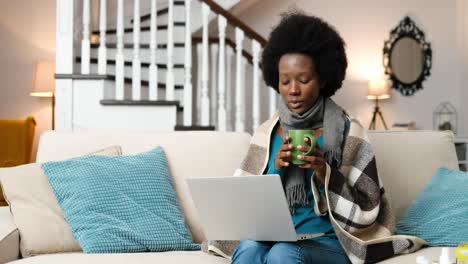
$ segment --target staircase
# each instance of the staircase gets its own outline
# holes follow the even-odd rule
[[[89,0],[82,0],[82,24],[74,25],[73,16],[67,16],[75,7],[67,1],[57,0],[57,47],[56,130],[67,131],[108,130],[143,131],[210,130],[251,132],[275,110],[277,97],[272,89],[260,88],[259,53],[266,40],[212,0],[170,0],[166,1],[146,0],[151,9],[145,11],[140,8],[140,0],[128,1],[133,3],[133,18],[124,17],[124,0],[116,0],[116,23],[105,20],[108,12],[106,0],[99,1],[99,29],[90,29],[90,15],[92,7]],[[78,44],[73,41],[77,28],[83,34]],[[243,41],[246,35],[249,39],[251,48]],[[233,5],[235,1],[224,3]]]

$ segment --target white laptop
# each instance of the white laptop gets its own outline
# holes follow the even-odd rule
[[[305,234],[296,234],[279,175],[259,175],[257,176],[198,178],[187,179],[188,186],[199,215],[205,236],[209,240],[244,240],[248,239],[259,241],[295,241],[307,239],[324,235],[323,233]]]

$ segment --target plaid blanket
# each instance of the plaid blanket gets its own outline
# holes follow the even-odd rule
[[[314,210],[317,215],[324,215],[328,214],[333,227],[339,240],[352,263],[371,263],[386,259],[399,254],[414,252],[426,244],[425,240],[410,236],[393,235],[395,222],[390,205],[385,195],[385,190],[378,176],[375,157],[365,129],[354,119],[350,119],[351,124],[346,136],[343,148],[342,165],[338,168],[332,168],[327,163],[325,183],[325,192],[319,193],[317,183],[313,181],[311,186],[314,199]],[[249,149],[239,169],[235,171],[235,176],[242,176],[263,174],[268,162],[269,155],[270,137],[278,121],[278,117],[276,113],[272,118],[261,125],[252,137]],[[203,247],[204,251],[230,257],[238,243],[231,241],[205,241]]]

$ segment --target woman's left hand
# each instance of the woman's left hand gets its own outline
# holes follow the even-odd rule
[[[307,162],[307,164],[301,165],[299,165],[300,168],[309,169],[313,169],[315,172],[315,174],[320,182],[324,185],[326,169],[326,165],[325,161],[323,157],[323,153],[320,149],[320,148],[317,142],[315,146],[314,150],[310,156],[302,155],[298,155],[298,159],[303,160]],[[299,151],[306,152],[309,150],[310,146],[310,142],[309,138],[305,138],[306,146],[299,145],[298,148]]]

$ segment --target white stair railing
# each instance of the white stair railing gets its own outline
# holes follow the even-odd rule
[[[240,85],[241,89],[241,101],[243,106],[241,109],[241,116],[243,131],[244,132],[249,131],[247,130],[246,121],[246,104],[247,106],[246,97],[246,85],[245,87],[246,82],[246,78],[247,60],[244,56],[241,59],[241,81]]]
[[[277,94],[271,89],[267,96],[269,103],[260,104],[261,84],[260,58],[261,46],[265,41],[245,25],[210,0],[201,0],[202,38],[201,44],[197,44],[198,85],[192,85],[192,17],[192,0],[184,0],[185,7],[184,60],[184,89],[182,98],[175,98],[174,41],[174,0],[168,0],[167,27],[167,39],[162,41],[167,43],[166,50],[167,59],[166,63],[165,100],[171,101],[178,100],[184,108],[183,119],[183,125],[189,127],[195,124],[203,126],[215,126],[219,130],[224,131],[233,130],[241,132],[254,130],[261,124],[261,106],[268,106],[268,111],[271,115],[276,109]],[[131,72],[126,72],[131,75],[132,82],[131,89],[131,100],[138,100],[148,99],[153,102],[159,99],[158,92],[159,81],[157,59],[163,56],[158,56],[157,4],[159,0],[151,0],[149,46],[149,52],[141,49],[140,42],[143,42],[141,28],[141,17],[143,13],[140,9],[141,0],[133,0],[133,35],[124,32],[124,0],[117,0],[116,19],[116,37],[115,66],[107,64],[109,53],[106,46],[110,38],[106,35],[107,27],[107,0],[99,0],[99,40],[97,73],[102,75],[111,74],[114,66],[115,76],[115,100],[125,100],[125,56],[131,57]],[[90,28],[91,0],[83,0],[83,9],[81,51],[81,74],[90,74],[91,68],[91,54]],[[209,27],[210,17],[212,13],[216,14],[219,39],[215,41],[209,39]],[[149,61],[148,76],[148,89],[147,98],[143,98],[142,87],[142,73],[147,73],[142,67],[142,61]],[[250,60],[253,66],[252,73],[253,79],[247,81],[249,87],[248,91],[252,90],[252,96],[246,96],[246,57]],[[235,49],[226,46],[232,45],[232,41],[227,38],[227,25],[235,26]],[[243,43],[246,36],[252,41],[251,50],[246,52],[243,47]],[[125,50],[124,36],[126,41],[133,42],[133,50],[130,54]],[[57,39],[66,39],[61,34],[61,29],[67,25],[57,26]],[[57,0],[59,13],[67,9],[60,7],[66,5]],[[246,122],[246,116],[252,116],[252,124],[247,127]],[[246,109],[250,109],[247,103],[252,104],[252,113],[245,113]],[[61,47],[57,44],[57,54],[63,53]],[[193,116],[199,116],[199,120],[192,120]],[[192,105],[193,100],[197,102],[196,106]],[[149,59],[141,57],[144,55],[150,57]],[[253,54],[251,59],[249,53]],[[234,60],[234,51],[236,55]]]
[[[102,75],[106,74],[107,62],[106,34],[107,12],[106,1],[108,0],[100,0],[100,15],[99,19],[100,43],[98,50],[98,74]]]
[[[253,132],[260,124],[260,94],[259,71],[259,59],[261,46],[260,45],[256,40],[252,40],[253,70],[253,97],[252,101],[253,107]]]
[[[141,72],[140,49],[140,0],[134,0],[134,4],[133,37],[133,49],[132,72],[132,100],[141,100]]]
[[[168,13],[168,19],[167,24],[168,22],[167,39],[167,60],[166,83],[166,100],[171,101],[175,100],[175,94],[173,64],[173,55],[174,43],[173,39],[174,29],[174,15],[173,11],[174,7],[174,0],[169,0]]]
[[[81,47],[81,73],[84,74],[89,74],[90,72],[90,28],[89,30],[90,22],[90,0],[83,0],[83,17],[82,21],[83,25],[83,33]]]
[[[218,63],[219,61],[218,72],[218,111],[217,116],[218,118],[217,123],[219,131],[226,131],[226,111],[225,106],[226,102],[225,97],[226,86],[225,75],[225,40],[227,21],[223,16],[218,16],[219,43],[219,58]]]
[[[156,63],[157,39],[157,0],[151,0],[150,28],[150,59],[149,74],[148,78],[149,82],[149,100],[155,101],[158,100],[158,67]]]
[[[236,100],[235,108],[236,106],[235,113],[235,132],[245,132],[244,104],[243,106],[244,94],[244,89],[243,85],[244,81],[243,77],[243,62],[242,53],[243,47],[244,33],[241,29],[237,28],[235,29],[236,47],[236,94],[235,96]]]
[[[228,131],[232,131],[234,130],[233,121],[233,102],[234,104],[232,89],[232,61],[234,53],[233,49],[229,46],[226,50],[226,81],[225,79],[226,87],[226,105],[227,129]]]
[[[217,72],[218,63],[217,65],[218,53],[218,44],[211,44],[210,47],[210,54],[211,62],[210,64],[211,68],[210,81],[211,79],[210,92],[210,124],[216,126],[217,120],[217,91],[217,78],[218,70]]]
[[[272,116],[275,112],[277,108],[277,100],[278,100],[276,91],[271,87],[268,87],[269,91],[269,116]]]
[[[192,126],[192,71],[192,48],[191,50],[192,45],[191,26],[191,0],[185,0],[185,48],[185,62],[184,66],[185,72],[184,70],[185,75],[184,90],[184,110],[183,114],[184,118],[183,122],[184,126]]]
[[[202,116],[201,118],[202,112],[202,93],[203,89],[202,82],[202,59],[203,48],[202,43],[197,43],[196,46],[197,65],[197,87],[196,106],[196,110],[197,116],[196,121],[197,125],[202,123]]]
[[[208,5],[202,2],[202,23],[203,27],[202,32],[202,70],[201,83],[202,87],[201,100],[201,126],[210,126],[210,99],[208,96],[209,92],[208,83],[209,79],[208,78],[208,56],[209,52],[208,33],[208,18],[210,13],[210,9]]]
[[[124,28],[124,23],[123,0],[118,0],[117,11],[117,51],[115,60],[116,60],[115,72],[116,84],[116,100],[124,100],[124,55],[123,50],[124,46],[123,42]]]

